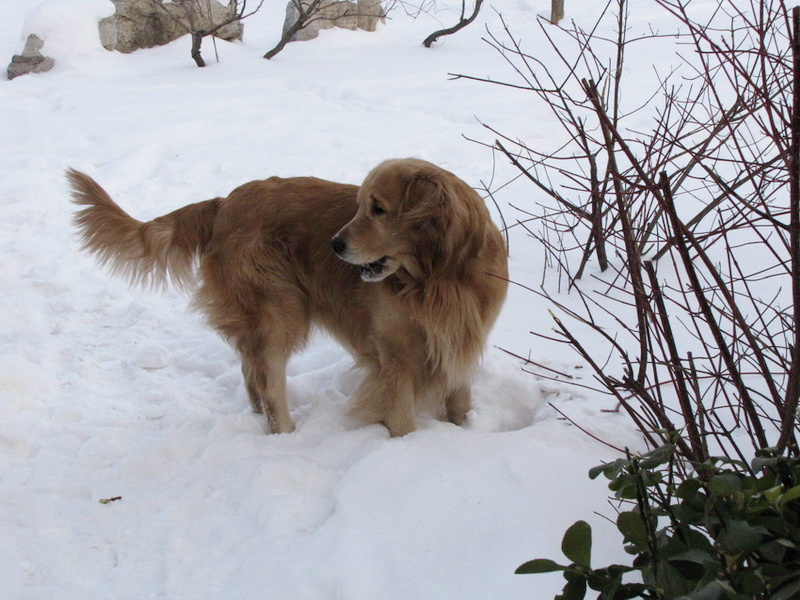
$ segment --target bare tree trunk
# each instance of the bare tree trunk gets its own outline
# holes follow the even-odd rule
[[[551,24],[556,25],[563,19],[564,15],[564,0],[551,0],[551,15],[550,20]]]
[[[322,0],[313,0],[306,6],[304,6],[302,0],[294,0],[294,4],[297,11],[297,18],[290,28],[284,30],[280,39],[276,46],[269,51],[264,56],[265,59],[269,60],[282,51],[292,38],[307,25],[321,8]]]
[[[271,59],[284,49],[284,47],[288,44],[292,37],[304,27],[305,23],[299,18],[292,26],[292,27],[285,31],[277,44],[262,57],[268,60]]]
[[[198,67],[205,67],[206,65],[201,55],[201,46],[203,37],[206,35],[204,31],[200,30],[192,33],[192,42],[191,55],[193,59],[196,63]]]

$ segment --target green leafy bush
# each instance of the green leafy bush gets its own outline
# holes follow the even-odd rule
[[[568,529],[563,539],[562,551],[571,564],[564,566],[546,558],[528,561],[515,571],[521,574],[563,571],[567,584],[556,600],[582,600],[589,588],[598,592],[599,600],[622,600],[632,598],[711,600],[792,600],[800,597],[800,460],[794,458],[761,456],[748,465],[727,459],[711,459],[701,464],[689,475],[681,475],[675,467],[675,446],[666,444],[641,457],[629,456],[591,469],[590,477],[595,478],[602,474],[610,480],[609,486],[624,509],[618,514],[616,524],[624,539],[626,551],[635,557],[632,566],[614,565],[599,569],[591,569],[591,527],[581,520]],[[623,575],[637,573],[639,582],[623,583]]]

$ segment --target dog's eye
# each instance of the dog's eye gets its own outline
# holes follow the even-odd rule
[[[374,202],[372,208],[372,214],[375,216],[380,216],[386,214],[386,211],[380,203],[376,202]]]

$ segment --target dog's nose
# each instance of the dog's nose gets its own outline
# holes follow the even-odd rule
[[[331,247],[336,254],[340,254],[343,253],[346,247],[346,243],[344,239],[340,236],[336,236],[331,239],[330,244]]]

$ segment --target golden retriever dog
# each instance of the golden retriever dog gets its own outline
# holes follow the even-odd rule
[[[67,173],[75,203],[84,207],[74,217],[86,250],[134,283],[159,286],[171,283],[194,292],[192,304],[237,349],[252,410],[266,414],[271,432],[290,433],[295,426],[286,402],[286,367],[289,357],[304,346],[312,326],[327,328],[352,354],[365,374],[352,399],[352,413],[365,423],[383,423],[394,437],[416,430],[416,409],[423,408],[460,426],[471,407],[471,378],[506,294],[507,263],[504,242],[479,195],[456,175],[420,159],[386,160],[369,173],[360,187],[308,177],[266,179],[243,184],[226,197],[191,204],[148,222],[140,222],[125,213],[91,177],[72,169]]]

